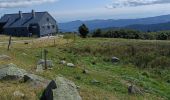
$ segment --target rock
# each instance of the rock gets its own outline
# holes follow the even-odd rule
[[[111,61],[113,62],[111,63],[119,62],[120,60],[120,59],[116,57],[112,57]]]
[[[27,56],[27,54],[26,53],[22,53],[23,56]]]
[[[59,62],[61,63],[59,64],[61,64],[65,65],[66,63],[67,62],[63,60]]]
[[[67,63],[67,66],[70,67],[75,67],[75,65],[71,63]]]
[[[83,72],[84,74],[88,74],[90,72],[88,70],[84,69]]]
[[[11,60],[11,57],[10,57],[6,55],[0,55],[0,60]]]
[[[41,59],[40,59],[37,64],[38,65],[43,65],[41,66],[45,67],[45,60]],[[53,67],[54,65],[52,60],[47,60],[47,67]],[[44,69],[45,69],[45,68],[44,67]]]
[[[32,74],[26,74],[25,76],[24,74],[23,81],[24,82],[25,82],[29,83],[32,87],[36,88],[41,87],[45,88],[49,83],[50,81],[46,79],[45,79],[42,77]]]
[[[6,80],[11,79],[21,79],[23,77],[25,77],[23,76],[27,74],[28,73],[24,70],[19,68],[18,69],[16,65],[12,64],[7,64],[9,65],[2,66],[4,67],[0,69],[0,79],[8,79]]]
[[[44,67],[41,65],[37,65],[36,73],[37,72],[43,72],[44,71]]]
[[[95,84],[100,84],[100,82],[98,80],[94,79],[90,81],[92,82],[90,83]]]
[[[32,74],[30,74],[24,70],[19,68],[17,68],[17,66],[13,64],[9,64],[9,65],[2,66],[4,67],[0,69],[0,80],[19,80],[21,82],[26,82],[30,84],[30,86],[37,88],[39,87],[43,87],[45,88],[48,84],[50,81],[39,76]]]
[[[143,94],[139,88],[133,85],[132,85],[128,87],[128,93],[131,94]]]
[[[25,96],[22,92],[18,91],[16,91],[12,94],[16,97],[24,98]]]
[[[82,100],[82,99],[79,94],[77,90],[77,86],[72,82],[69,80],[62,77],[57,77],[55,81],[57,86],[57,88],[53,90],[53,100]]]
[[[41,100],[53,100],[53,91],[52,90],[57,88],[57,86],[54,80],[52,80],[44,91],[40,99]]]

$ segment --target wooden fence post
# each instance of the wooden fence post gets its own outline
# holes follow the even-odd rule
[[[10,35],[9,39],[8,48],[8,52],[10,48],[12,35]]]

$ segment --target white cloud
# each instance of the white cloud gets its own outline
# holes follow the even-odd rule
[[[109,9],[114,8],[130,7],[133,7],[145,5],[161,4],[163,4],[170,3],[170,0],[113,0],[111,4],[107,5],[106,4],[106,8],[111,8]]]
[[[35,5],[45,3],[51,2],[55,2],[59,0],[0,0],[0,8],[8,8],[21,7]]]

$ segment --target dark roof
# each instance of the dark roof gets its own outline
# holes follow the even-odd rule
[[[6,14],[0,19],[0,23],[6,23],[4,27],[5,28],[20,27],[28,27],[29,24],[34,23],[38,23],[41,19],[43,16],[43,15],[47,13],[48,15],[48,12],[35,12],[35,16],[33,19],[32,13],[22,13],[22,17],[23,16],[21,19],[19,13],[15,14]]]

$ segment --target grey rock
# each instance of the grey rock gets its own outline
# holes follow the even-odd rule
[[[44,67],[41,65],[37,65],[36,73],[37,72],[43,72],[44,71]]]
[[[70,67],[74,67],[76,66],[72,63],[67,63],[67,66]]]
[[[26,53],[22,53],[23,56],[27,56],[27,54]]]
[[[83,72],[84,74],[88,74],[90,72],[86,69],[84,69]]]
[[[71,81],[62,77],[57,77],[55,81],[57,86],[57,88],[53,90],[53,100],[82,100],[82,99],[79,94],[77,90],[77,86]]]
[[[50,80],[45,79],[42,77],[32,74],[26,74],[25,76],[24,74],[23,81],[29,83],[31,86],[32,87],[36,88],[41,87],[45,88],[45,87],[49,84]]]
[[[40,59],[37,64],[38,65],[43,65],[41,66],[45,67],[45,60],[41,59]],[[52,60],[47,60],[47,67],[53,67],[54,65]]]
[[[11,60],[11,57],[10,57],[6,55],[0,55],[0,60]]]
[[[16,97],[19,97],[24,98],[25,97],[25,93],[24,95],[23,93],[19,91],[16,91],[12,94]]]
[[[134,85],[132,85],[128,87],[128,93],[131,94],[141,94],[142,95],[143,94],[141,90],[137,87]]]
[[[100,84],[100,82],[98,80],[94,79],[90,81],[92,82],[90,83],[95,84]]]
[[[120,60],[120,59],[116,57],[112,57],[111,59],[112,63],[119,62]]]
[[[63,60],[59,62],[61,63],[59,64],[61,64],[65,65],[66,63],[67,62]]]
[[[27,74],[28,73],[24,70],[19,68],[18,69],[16,65],[12,64],[9,64],[1,67],[4,67],[0,69],[0,79],[19,79],[23,77],[23,76]]]

